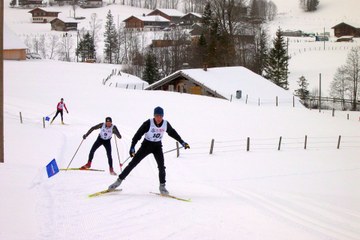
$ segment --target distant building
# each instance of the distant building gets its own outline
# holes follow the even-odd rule
[[[197,13],[193,13],[191,12],[181,17],[181,20],[180,25],[186,28],[191,28],[194,24],[201,23],[202,19],[202,15]]]
[[[7,25],[4,25],[4,33],[3,54],[3,59],[6,60],[26,60],[26,56],[27,48],[25,44],[21,41],[19,37],[8,28]]]
[[[288,37],[301,37],[303,36],[303,32],[300,30],[295,31],[289,30],[284,31],[282,32],[283,36]]]
[[[338,37],[347,36],[360,37],[360,28],[355,27],[349,24],[343,22],[331,28],[334,29],[334,36],[340,38]]]
[[[43,0],[19,0],[18,3],[19,6],[24,6],[22,7],[29,6],[35,7],[38,6],[43,6],[44,4],[43,5]]]
[[[146,30],[153,31],[160,30],[166,28],[170,26],[170,21],[167,19],[161,16],[157,15],[153,16],[142,16],[140,17],[136,16],[132,16],[124,20],[125,24],[125,28],[129,30],[136,30],[141,31]]]
[[[172,23],[173,23],[177,24],[181,22],[181,19],[184,15],[185,14],[175,9],[156,9],[153,11],[146,15],[149,16],[156,16],[158,15],[163,17],[167,19]]]
[[[97,8],[102,7],[103,3],[103,1],[101,0],[85,0],[80,2],[79,3],[80,7],[83,8]]]
[[[145,90],[158,90],[192,94],[219,98],[229,100],[238,96],[248,96],[248,98],[257,101],[259,98],[264,99],[276,99],[276,97],[283,99],[292,99],[292,94],[268,80],[244,67],[237,66],[231,67],[225,67],[207,68],[205,65],[204,68],[190,69],[179,70],[172,74],[148,86]]]
[[[75,31],[77,30],[77,26],[78,22],[73,22],[58,18],[56,18],[50,22],[51,24],[51,30],[60,31]]]
[[[32,22],[35,23],[46,23],[50,22],[54,19],[58,17],[58,14],[61,12],[57,12],[47,11],[38,7],[28,12],[31,14],[32,14]]]

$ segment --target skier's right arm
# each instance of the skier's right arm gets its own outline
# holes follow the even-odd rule
[[[130,156],[133,156],[135,153],[135,146],[137,143],[148,130],[149,130],[150,126],[150,120],[148,120],[143,123],[135,134],[132,140],[131,146],[130,149]]]
[[[100,123],[96,125],[92,127],[91,127],[87,133],[83,135],[83,139],[86,139],[88,135],[90,135],[92,131],[97,130],[95,129],[100,129],[102,127],[103,123]]]

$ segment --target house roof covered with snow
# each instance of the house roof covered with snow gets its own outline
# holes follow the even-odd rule
[[[184,13],[181,12],[175,9],[168,9],[162,8],[158,8],[156,9],[147,15],[152,15],[152,13],[159,11],[167,15],[167,16],[174,17],[180,17],[184,16]]]
[[[180,70],[154,83],[147,88],[149,90],[156,89],[160,86],[168,83],[178,76],[182,76],[193,83],[205,87],[207,90],[212,92],[214,96],[221,98],[229,99],[236,94],[239,89],[242,93],[242,96],[248,95],[249,98],[256,100],[259,98],[264,100],[275,99],[276,97],[290,99],[293,97],[292,93],[278,86],[259,75],[244,67],[219,67],[215,68],[207,68],[206,71],[203,69],[192,69]]]
[[[23,49],[27,49],[27,47],[13,31],[5,24],[4,25],[4,35],[3,48],[4,50]]]

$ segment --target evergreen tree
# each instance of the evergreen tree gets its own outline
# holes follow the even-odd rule
[[[255,60],[255,64],[254,69],[256,73],[263,76],[264,74],[264,70],[266,66],[268,55],[268,36],[266,31],[264,30],[260,30],[260,33],[257,40],[256,41],[256,47]]]
[[[146,54],[145,59],[145,68],[143,72],[143,80],[147,81],[150,84],[154,83],[156,81],[160,80],[160,76],[157,58],[156,58],[155,54],[151,51],[150,51]]]
[[[273,48],[271,48],[268,56],[268,60],[265,69],[265,77],[270,80],[277,85],[287,90],[288,90],[288,62],[289,58],[287,54],[287,49],[286,45],[281,29],[279,28],[276,33],[276,37],[273,41]]]
[[[319,0],[300,0],[300,7],[305,11],[316,11],[317,9],[318,4],[319,6]]]
[[[81,39],[77,47],[76,51],[76,55],[80,57],[82,62],[86,61],[88,59],[95,59],[96,54],[94,53],[96,52],[93,38],[92,37],[88,31],[84,36],[83,39]]]
[[[109,11],[106,18],[107,18],[105,29],[104,38],[105,36],[104,42],[105,40],[105,47],[104,52],[105,56],[105,60],[109,62],[109,63],[113,63],[114,61],[114,57],[119,49],[118,48],[118,38],[116,29],[111,11],[109,9]]]
[[[296,90],[295,89],[295,94],[300,97],[300,99],[304,100],[309,96],[309,92],[308,88],[309,84],[307,81],[307,79],[303,76],[301,76],[298,81],[298,84],[300,88]]]

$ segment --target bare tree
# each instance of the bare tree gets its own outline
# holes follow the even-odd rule
[[[99,31],[101,30],[102,26],[102,20],[98,18],[97,14],[96,13],[92,13],[90,18],[89,25],[90,29],[90,33],[92,37],[94,39],[94,43],[95,47],[96,45],[100,40],[99,35]]]
[[[47,43],[47,48],[49,52],[48,58],[51,59],[55,59],[55,58],[57,55],[57,45],[59,41],[59,36],[57,35],[51,35],[50,34],[49,39]]]
[[[64,33],[60,38],[59,44],[57,50],[58,55],[60,60],[70,62],[71,60],[70,53],[74,45],[70,34],[68,33]]]
[[[345,65],[338,68],[333,81],[331,85],[331,95],[334,96],[339,97],[343,99],[347,96],[352,100],[352,104],[351,109],[355,111],[357,110],[358,100],[358,96],[360,91],[359,87],[360,75],[360,47],[355,47],[350,50],[348,55],[347,60]]]

